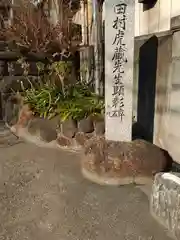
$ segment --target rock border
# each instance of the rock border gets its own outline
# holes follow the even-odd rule
[[[103,135],[105,131],[105,127],[104,118],[100,118],[90,117],[77,121],[70,119],[60,123],[60,118],[58,115],[50,120],[42,118],[35,116],[28,105],[23,105],[19,106],[18,116],[12,116],[14,121],[14,119],[18,119],[17,120],[14,125],[10,123],[15,122],[13,121],[6,122],[6,126],[17,136],[22,138],[25,140],[33,142],[40,146],[51,147],[58,147],[72,151],[77,151],[82,149],[84,145],[85,141],[92,137],[92,136]],[[20,103],[18,101],[17,105]]]
[[[167,163],[167,156],[165,156],[160,148],[143,140],[135,140],[131,142],[118,142],[106,141],[104,136],[105,128],[104,119],[97,119],[90,117],[83,119],[78,122],[70,119],[68,121],[61,123],[59,118],[57,117],[51,120],[35,117],[28,105],[23,105],[20,109],[17,123],[10,127],[11,131],[19,137],[23,138],[26,141],[32,142],[41,147],[59,148],[73,152],[81,152],[81,170],[83,177],[92,182],[102,185],[121,186],[121,185],[134,184],[140,185],[149,184],[152,180],[155,174],[164,170]]]

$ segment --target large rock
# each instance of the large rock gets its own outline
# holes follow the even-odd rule
[[[78,131],[81,132],[88,133],[92,133],[94,130],[93,122],[91,117],[90,117],[83,119],[78,122]]]
[[[151,180],[156,173],[164,170],[166,166],[168,161],[167,157],[162,150],[155,146],[143,140],[136,140],[132,142],[113,142],[107,141],[102,137],[94,137],[87,141],[86,142],[84,152],[82,160],[82,172],[85,177],[97,183],[101,184],[118,185],[122,185],[132,183],[141,184],[145,184]]]
[[[23,105],[19,112],[18,116],[18,120],[16,124],[16,126],[21,127],[27,127],[27,126],[29,122],[33,117],[33,113],[28,105]]]
[[[4,110],[5,108],[4,115],[4,119],[6,123],[8,126],[12,126],[17,123],[18,119],[19,110],[20,110],[18,105],[13,103],[11,100],[11,99],[12,98],[8,99],[6,103],[5,104]]]
[[[59,135],[57,139],[57,142],[60,146],[65,147],[72,147],[72,143],[73,145],[72,140],[73,139],[70,139],[62,135]]]
[[[60,122],[60,117],[61,116],[57,115],[56,116],[50,119],[50,120],[52,124],[53,126],[54,124],[54,126],[58,132],[61,132],[60,127],[61,129]]]
[[[50,142],[54,140],[56,140],[57,136],[56,128],[55,126],[50,120],[41,118],[34,118],[29,122],[27,130],[32,136],[36,136],[41,138],[44,142]]]
[[[93,133],[88,133],[78,132],[77,134],[76,132],[75,138],[77,145],[84,146],[86,141],[90,139],[92,136],[93,138]]]
[[[178,240],[180,239],[180,173],[160,173],[155,176],[155,178],[152,190],[150,205],[150,210],[153,217],[161,224],[170,231],[171,235]]]
[[[71,119],[69,119],[67,120],[63,122],[62,121],[61,127],[61,131],[63,135],[69,138],[73,138],[75,135],[77,131],[77,122]]]
[[[16,124],[18,121],[20,117],[20,113],[21,115],[25,112],[24,111],[26,107],[26,113],[27,111],[27,106],[24,106],[22,110],[21,109],[22,106],[21,101],[21,97],[17,95],[12,95],[14,94],[7,96],[7,100],[5,96],[3,100],[4,114],[4,120],[8,126],[12,126]]]
[[[0,148],[3,147],[13,146],[14,145],[21,142],[23,141],[18,138],[18,137],[11,133],[10,129],[3,123],[5,122],[0,121]]]
[[[105,123],[104,119],[102,119],[94,121],[94,131],[96,135],[104,135],[105,131]]]

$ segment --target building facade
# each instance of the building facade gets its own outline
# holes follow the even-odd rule
[[[171,30],[172,21],[175,21],[175,17],[180,16],[180,1],[178,0],[160,0],[154,1],[154,2],[153,6],[149,8],[144,4],[137,0],[135,0],[135,36],[142,36],[144,35],[157,33]],[[153,1],[148,1],[151,2]]]

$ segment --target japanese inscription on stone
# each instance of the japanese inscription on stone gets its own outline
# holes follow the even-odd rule
[[[108,140],[121,141],[131,141],[132,117],[132,105],[133,71],[134,40],[134,0],[106,0],[105,5],[105,74],[105,92],[106,114],[106,137]]]

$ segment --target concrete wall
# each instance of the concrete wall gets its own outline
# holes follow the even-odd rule
[[[172,33],[167,32],[165,36],[158,35],[158,51],[157,58],[156,83],[155,105],[154,120],[154,130],[153,143],[166,150],[167,150],[172,157],[174,161],[180,164],[180,145],[179,147],[180,139],[180,43],[180,31]],[[137,104],[139,96],[138,95],[138,90],[140,86],[138,85],[139,79],[139,63],[140,65],[139,54],[140,48],[146,43],[149,38],[149,36],[136,39],[135,44],[135,60],[134,83],[134,88],[133,109],[134,114],[138,119],[138,110]],[[146,77],[149,81],[154,80],[145,75],[143,80],[146,81]],[[143,90],[147,92],[147,87]],[[147,60],[147,66],[148,64],[148,58]],[[149,95],[149,99],[151,98]]]
[[[135,22],[136,26],[135,31],[135,36],[139,36],[152,33],[169,30],[170,28],[171,8],[171,4],[173,0],[157,0],[157,1],[154,7],[148,10],[146,10],[143,4],[138,3],[138,0],[136,0],[136,9]],[[180,6],[180,2],[178,5]]]
[[[172,35],[168,35],[170,36],[166,36],[159,38],[158,55],[157,63],[156,80],[156,92],[155,107],[154,128],[154,143],[159,146],[165,149],[168,149],[169,139],[169,132],[170,124],[169,120],[170,114],[169,110],[171,93],[171,77],[172,55],[172,45],[173,39]]]
[[[171,24],[171,18],[175,17],[179,15],[180,15],[180,0],[157,0],[157,1],[154,7],[148,10],[144,8],[146,7],[141,3],[138,3],[138,0],[135,0],[135,36],[140,36],[153,33],[166,31],[170,30]],[[74,22],[75,22],[82,25],[82,28],[84,25],[84,17],[85,13],[84,13],[83,9],[81,9],[74,18]],[[92,22],[92,0],[88,0],[88,22],[90,26]],[[102,17],[104,20],[105,16],[105,9],[103,4],[103,10]]]
[[[180,39],[180,32],[176,32],[173,34],[172,43],[172,62],[170,74],[171,74],[171,82],[169,98],[169,102],[168,109],[169,109],[168,124],[166,128],[167,136],[168,137],[166,141],[167,143],[167,148],[169,152],[173,158],[176,162],[180,163],[180,145],[179,147],[180,139],[180,43],[179,45]]]
[[[180,1],[178,0],[157,0],[157,1],[154,7],[148,10],[147,11],[143,5],[144,4],[138,3],[138,0],[134,0],[136,1],[135,14],[135,36],[140,36],[153,33],[165,31],[170,30],[170,28],[171,18],[175,17],[179,15],[180,15]]]

